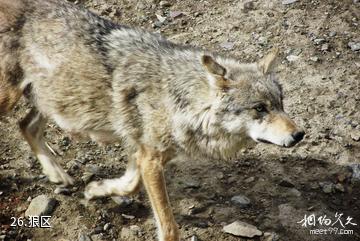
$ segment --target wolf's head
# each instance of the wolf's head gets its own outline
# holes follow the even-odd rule
[[[246,135],[257,142],[262,142],[271,143],[285,147],[289,147],[294,145],[303,139],[304,131],[295,124],[284,111],[282,90],[271,71],[274,65],[278,50],[275,50],[256,63],[248,64],[242,64],[234,60],[206,55],[202,56],[202,63],[207,70],[209,83],[216,100],[213,107],[216,115],[217,123],[230,134],[242,136]]]

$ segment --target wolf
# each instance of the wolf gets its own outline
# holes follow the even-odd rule
[[[73,185],[73,179],[62,169],[43,137],[45,123],[51,119],[63,130],[88,136],[96,141],[109,143],[121,140],[126,150],[128,158],[127,169],[122,177],[91,182],[86,186],[84,196],[89,200],[97,197],[117,195],[133,195],[143,185],[148,195],[156,221],[159,241],[178,241],[181,237],[172,211],[164,179],[164,165],[180,153],[186,153],[189,157],[198,156],[227,160],[237,157],[240,150],[250,143],[264,142],[290,148],[303,139],[305,132],[294,123],[284,111],[282,90],[273,72],[278,51],[274,50],[255,63],[243,63],[237,59],[199,48],[172,43],[160,35],[140,29],[116,24],[100,17],[84,8],[65,1],[53,0],[0,0],[0,113],[8,113],[23,94],[34,105],[25,118],[19,122],[21,132],[39,161],[44,172],[52,182]]]

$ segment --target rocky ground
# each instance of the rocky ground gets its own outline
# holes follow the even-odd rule
[[[285,91],[285,109],[306,131],[305,140],[293,148],[288,149],[262,144],[247,152],[238,160],[231,162],[190,159],[182,156],[169,165],[166,172],[169,193],[177,221],[180,227],[183,240],[222,241],[244,240],[265,241],[360,240],[360,20],[360,3],[356,0],[277,0],[259,1],[171,0],[167,1],[147,0],[140,1],[124,0],[87,0],[74,2],[84,5],[102,16],[124,24],[143,27],[151,31],[159,32],[176,42],[195,45],[235,56],[244,61],[255,61],[274,47],[280,48],[282,61],[278,68],[278,75]],[[123,173],[126,162],[122,154],[121,143],[104,147],[100,147],[91,142],[73,140],[53,124],[49,124],[46,137],[59,154],[61,163],[76,180],[75,186],[66,190],[48,182],[20,134],[16,124],[29,108],[22,102],[9,117],[0,121],[0,240],[64,241],[137,240],[156,240],[156,231],[148,200],[144,192],[131,198],[101,199],[83,205],[82,194],[87,181],[115,177]],[[50,220],[51,228],[10,227],[14,218],[45,212],[52,216]],[[327,229],[327,234],[310,234],[310,230]],[[313,213],[316,218],[314,227],[311,217]],[[255,236],[246,240],[243,235]],[[306,216],[310,222],[301,222]]]

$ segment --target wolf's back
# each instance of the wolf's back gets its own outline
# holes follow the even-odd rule
[[[0,115],[10,111],[21,96],[21,92],[18,86],[22,77],[22,71],[19,64],[18,52],[19,48],[19,38],[20,34],[19,32],[22,26],[23,16],[25,7],[23,1],[19,0],[0,0]]]

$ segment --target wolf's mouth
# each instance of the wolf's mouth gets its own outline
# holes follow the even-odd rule
[[[281,145],[276,144],[271,142],[264,139],[258,138],[257,141],[268,144],[271,144],[281,146],[287,148],[288,148],[292,147],[298,143],[296,141],[293,141],[293,142]]]
[[[293,142],[288,144],[279,145],[271,142],[264,139],[259,138],[256,140],[262,143],[276,145],[281,146],[287,148],[294,146],[296,143],[297,142]]]
[[[268,144],[274,144],[272,143],[271,142],[264,139],[258,138],[257,141]]]

